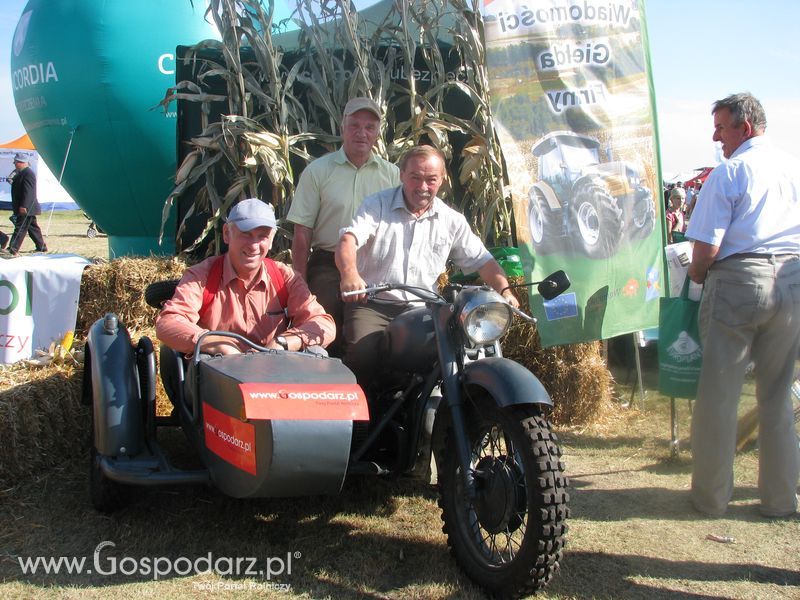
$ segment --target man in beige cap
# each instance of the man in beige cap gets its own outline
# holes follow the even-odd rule
[[[337,328],[336,340],[328,349],[331,355],[340,356],[342,352],[341,339],[341,328],[343,317],[343,303],[339,295],[340,279],[334,255],[339,239],[339,230],[348,226],[364,198],[380,191],[399,186],[399,168],[373,153],[373,149],[380,135],[382,114],[380,107],[374,100],[366,97],[356,97],[347,102],[343,112],[342,131],[342,147],[337,151],[316,159],[307,166],[301,176],[286,219],[295,224],[292,251],[293,268],[307,280],[309,288],[329,315],[333,315]]]

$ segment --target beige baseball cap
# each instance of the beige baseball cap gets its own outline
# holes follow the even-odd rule
[[[349,100],[346,104],[343,112],[343,116],[348,116],[360,110],[366,110],[373,113],[380,119],[382,118],[382,113],[379,105],[373,100],[367,97],[356,97]]]

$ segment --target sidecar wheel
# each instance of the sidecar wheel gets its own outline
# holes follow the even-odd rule
[[[471,462],[476,474],[477,497],[470,499],[466,493],[456,452],[446,451],[440,479],[440,505],[449,547],[460,566],[469,577],[493,596],[514,597],[530,594],[544,587],[558,570],[567,526],[565,522],[569,514],[567,482],[560,459],[561,451],[549,423],[533,405],[497,408],[490,398],[467,412],[467,433],[472,453]],[[451,434],[446,449],[456,448]]]

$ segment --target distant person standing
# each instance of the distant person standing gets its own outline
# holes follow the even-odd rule
[[[682,234],[685,229],[685,222],[683,208],[683,202],[680,194],[675,193],[675,188],[670,196],[670,207],[665,216],[667,228],[667,239],[670,244],[677,242],[680,236],[673,235],[676,233]]]
[[[664,188],[663,197],[664,195],[664,209],[665,211],[669,210],[670,206],[670,195],[672,191],[675,187],[675,184],[671,183]]]
[[[690,218],[695,206],[697,202],[702,188],[702,184],[698,181],[694,189],[691,199],[687,198],[687,202],[685,208],[685,215],[687,220]]]
[[[311,162],[302,173],[286,219],[295,224],[292,246],[292,266],[307,282],[310,290],[325,309],[335,320],[337,329],[336,341],[327,349],[332,356],[340,356],[343,350],[342,341],[343,302],[340,297],[340,275],[333,256],[340,238],[340,229],[348,226],[364,198],[380,191],[399,185],[399,168],[375,154],[373,150],[380,135],[382,115],[379,105],[368,97],[355,97],[348,101],[343,111],[341,148]]]
[[[27,234],[33,240],[37,252],[47,252],[47,248],[40,228],[37,221],[37,216],[41,214],[41,210],[36,194],[36,175],[29,165],[29,158],[22,153],[18,153],[14,158],[15,172],[11,185],[12,210],[14,218],[15,228],[10,240],[8,251],[13,256],[17,256]]]
[[[704,184],[687,231],[687,237],[695,240],[689,274],[693,281],[705,284],[698,320],[704,355],[691,431],[693,462],[691,498],[696,510],[709,515],[723,515],[732,496],[738,405],[747,364],[753,360],[759,415],[759,480],[760,511],[766,517],[786,517],[796,513],[800,455],[793,417],[791,388],[800,335],[800,161],[775,149],[764,135],[767,119],[759,101],[748,92],[727,97],[713,104],[714,141],[721,142],[723,156],[728,160],[714,169]]]
[[[696,194],[695,183],[690,183],[692,184],[687,185],[685,189],[686,196],[685,201],[683,208],[685,214],[689,205],[694,203],[694,199]]]

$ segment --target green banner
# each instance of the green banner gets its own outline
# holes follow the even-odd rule
[[[484,23],[493,112],[509,173],[520,250],[526,274],[533,282],[558,269],[565,269],[573,283],[570,291],[545,304],[538,296],[531,297],[531,309],[539,321],[539,330],[544,346],[601,339],[658,326],[658,300],[663,294],[662,230],[663,204],[658,174],[657,141],[642,0],[538,0],[534,3],[511,0],[484,0]]]

